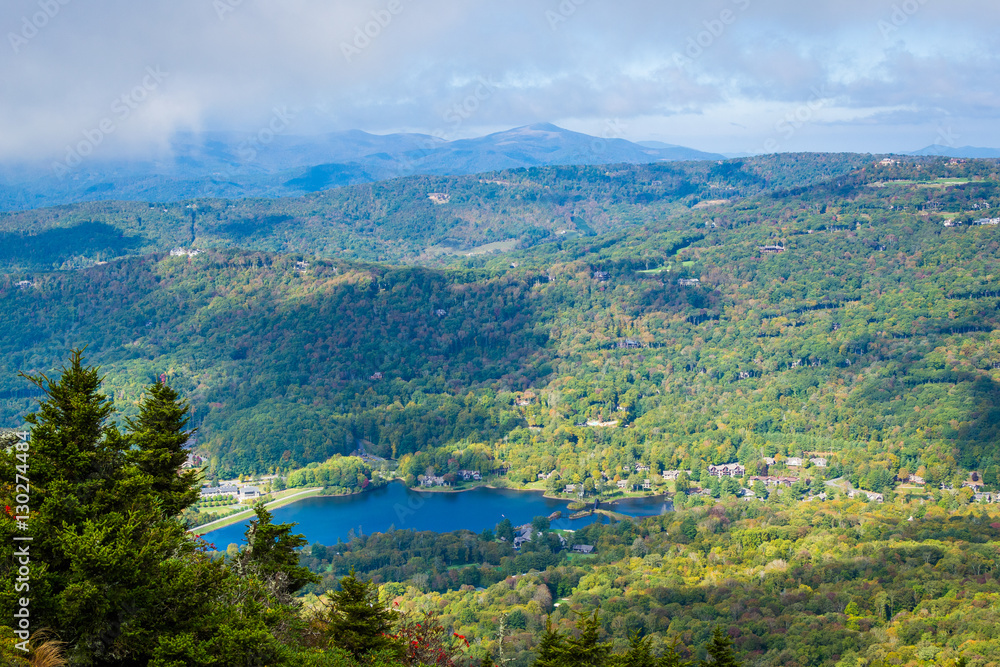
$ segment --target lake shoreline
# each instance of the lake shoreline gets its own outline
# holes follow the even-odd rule
[[[314,534],[329,535],[326,523],[332,517],[350,516],[359,508],[375,508],[379,518],[373,520],[370,513],[364,524],[380,526],[371,532],[383,532],[390,527],[445,533],[460,530],[481,531],[464,525],[444,527],[439,523],[430,527],[413,524],[413,515],[426,513],[421,509],[427,501],[435,505],[452,503],[451,508],[482,503],[484,496],[500,495],[504,499],[493,508],[498,517],[506,517],[516,524],[528,523],[536,516],[550,516],[555,510],[561,513],[561,521],[571,521],[567,517],[574,512],[567,507],[579,499],[554,496],[540,489],[513,488],[478,482],[466,488],[442,487],[428,488],[407,486],[398,478],[386,484],[345,494],[325,495],[322,489],[312,488],[267,505],[269,510],[291,510],[292,517],[275,516],[275,521],[303,523],[302,516],[309,516],[312,522],[323,516],[323,522],[308,531]],[[670,499],[665,493],[652,496],[639,496],[602,500],[596,512],[591,501],[584,509],[587,515],[572,521],[574,525],[583,519],[587,524],[600,519],[599,515],[617,520],[642,518],[657,515],[643,512],[644,506],[670,505]],[[234,541],[237,536],[231,533],[234,525],[244,523],[253,516],[252,509],[192,528],[189,532],[212,541],[212,535],[223,541]],[[319,498],[333,501],[320,512],[300,502]],[[532,506],[540,503],[529,517],[523,509],[525,505]],[[460,501],[458,496],[469,493],[469,501]],[[478,524],[478,517],[467,519],[470,524]],[[620,504],[636,506],[618,511]],[[321,541],[326,538],[309,537],[310,541]],[[361,530],[359,523],[354,528]]]

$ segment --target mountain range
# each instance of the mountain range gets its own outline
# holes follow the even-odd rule
[[[315,136],[283,135],[280,124],[251,135],[232,132],[180,133],[173,137],[168,151],[154,159],[126,160],[94,157],[81,159],[79,166],[67,168],[65,164],[0,164],[0,210],[21,210],[84,201],[107,200],[176,201],[195,198],[229,198],[294,196],[336,187],[415,175],[461,175],[508,169],[558,165],[586,165],[620,163],[640,164],[682,160],[721,160],[724,156],[657,142],[638,144],[621,139],[596,137],[545,124],[530,125],[477,138],[447,141],[431,135],[402,133],[377,135],[355,130]]]
[[[917,156],[934,156],[971,159],[993,159],[1000,158],[1000,149],[994,148],[973,147],[971,146],[957,147],[935,144],[913,152],[908,155]]]

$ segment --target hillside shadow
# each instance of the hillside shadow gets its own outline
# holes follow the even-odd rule
[[[44,270],[58,268],[69,259],[79,257],[96,260],[106,260],[140,251],[149,241],[140,235],[128,235],[107,223],[87,222],[73,227],[48,229],[36,234],[17,232],[0,233],[0,265],[9,270]]]

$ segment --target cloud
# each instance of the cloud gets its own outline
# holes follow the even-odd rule
[[[377,132],[405,129],[470,136],[486,130],[550,120],[591,127],[612,119],[633,119],[633,130],[648,133],[627,138],[687,143],[696,138],[706,150],[733,150],[765,140],[785,114],[826,90],[839,108],[852,110],[858,128],[899,121],[898,109],[909,109],[912,132],[892,137],[915,149],[942,116],[977,133],[973,143],[1000,145],[1000,134],[985,121],[997,115],[997,40],[990,32],[1000,13],[995,2],[969,0],[960,6],[938,0],[871,1],[715,0],[703,3],[589,0],[484,0],[470,4],[444,0],[367,0],[347,3],[322,0],[109,0],[97,5],[79,0],[10,0],[0,8],[0,84],[5,92],[0,108],[0,158],[58,157],[110,117],[116,126],[97,149],[107,155],[162,146],[177,129],[259,129],[280,105],[297,110],[290,132],[303,134],[359,128]],[[113,110],[116,101],[142,85],[149,66],[170,74],[122,119]],[[476,94],[485,79],[492,90],[456,128],[447,114]],[[812,148],[828,150],[844,143],[820,131]],[[853,121],[837,117],[838,133],[850,133]]]

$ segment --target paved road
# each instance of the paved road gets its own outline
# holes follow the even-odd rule
[[[301,492],[272,501],[264,506],[267,508],[279,503],[284,503],[289,500],[308,493],[319,490],[320,489],[307,489]],[[193,528],[188,531],[192,533],[201,531],[206,528],[218,523],[232,520],[239,517],[241,515],[234,515],[215,520],[206,524]],[[252,510],[247,510],[246,513],[248,517],[252,514]]]

